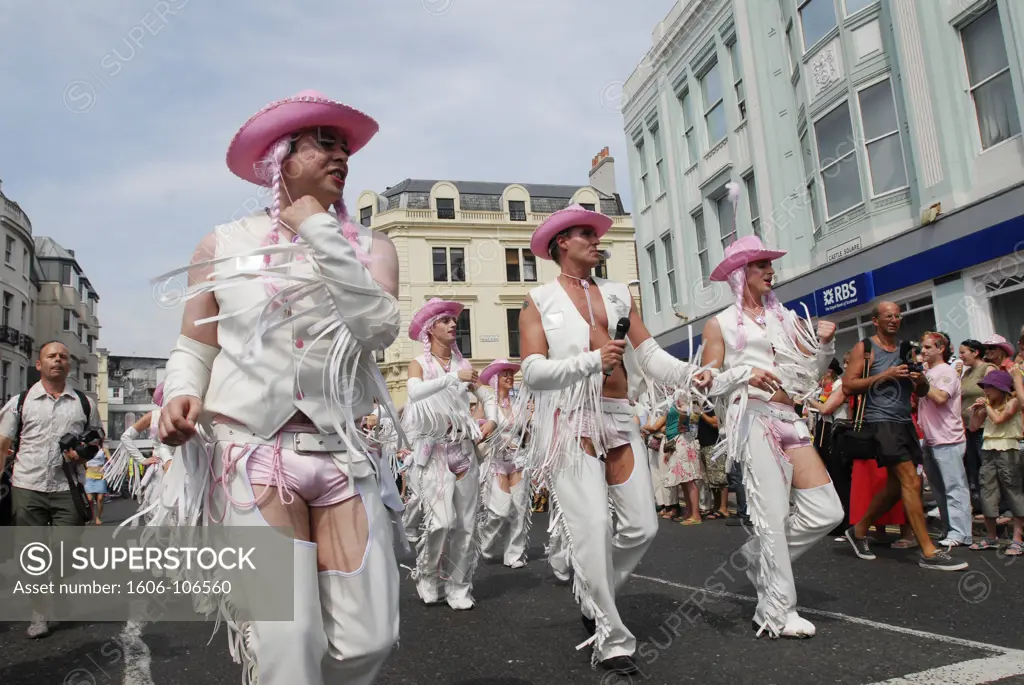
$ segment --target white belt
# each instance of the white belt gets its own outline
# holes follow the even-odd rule
[[[216,441],[250,445],[277,445],[280,438],[280,448],[302,453],[344,453],[349,451],[341,435],[333,434],[292,432],[280,431],[277,436],[270,438],[264,438],[253,433],[240,426],[229,424],[216,424],[213,428],[213,434]],[[364,459],[366,455],[351,454],[353,460]]]
[[[748,398],[747,410],[753,412],[779,419],[786,422],[793,423],[804,420],[795,411],[792,407],[782,406],[755,398]]]

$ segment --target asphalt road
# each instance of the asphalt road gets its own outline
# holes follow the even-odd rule
[[[379,685],[608,685],[700,683],[815,685],[822,683],[1024,683],[1024,564],[994,552],[956,551],[972,562],[968,573],[927,572],[916,565],[916,553],[875,547],[876,561],[859,561],[846,544],[827,538],[797,564],[797,581],[802,615],[817,625],[817,637],[803,641],[755,639],[750,623],[755,601],[739,557],[730,557],[746,537],[744,531],[717,521],[689,527],[665,521],[653,546],[619,597],[620,611],[639,641],[637,660],[644,673],[629,678],[591,669],[588,649],[574,650],[586,638],[570,588],[555,581],[541,555],[547,515],[534,515],[529,566],[519,570],[482,563],[475,579],[476,609],[455,613],[445,605],[426,607],[419,603],[410,580],[403,580],[401,641],[381,673]],[[113,623],[73,623],[53,625],[50,637],[32,641],[24,635],[25,623],[0,623],[0,684],[9,685],[175,685],[240,682],[240,671],[228,655],[225,632],[218,633],[208,645],[213,624],[171,623],[146,625],[143,637],[149,652],[151,681],[139,673],[126,680],[123,654],[116,639],[125,625]],[[134,507],[124,501],[110,504],[104,523],[114,524]]]

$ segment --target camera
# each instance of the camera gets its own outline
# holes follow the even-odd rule
[[[902,341],[900,351],[900,357],[902,361],[907,367],[909,372],[914,373],[924,373],[924,365],[917,361],[917,356],[921,350],[919,343],[912,341]]]
[[[62,454],[69,450],[74,450],[81,460],[87,461],[93,458],[100,449],[99,445],[89,444],[95,442],[102,442],[103,436],[97,429],[90,429],[81,436],[71,433],[67,433],[62,436],[59,441],[60,450]]]

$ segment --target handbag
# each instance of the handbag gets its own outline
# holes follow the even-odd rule
[[[847,422],[837,422],[833,430],[833,448],[838,450],[845,461],[875,459],[875,451],[874,432],[869,428],[864,426],[863,417],[867,406],[868,393],[863,393],[854,397],[854,407],[852,420]],[[873,347],[870,338],[863,339],[864,349],[870,351],[862,373],[862,378],[868,379],[874,356]]]
[[[656,433],[649,436],[647,444],[648,448],[655,451],[659,451],[661,447],[662,441],[662,434]]]

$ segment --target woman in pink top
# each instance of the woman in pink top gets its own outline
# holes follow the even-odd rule
[[[921,338],[921,351],[930,388],[927,395],[920,399],[918,409],[918,421],[923,432],[926,446],[924,465],[937,500],[942,518],[947,530],[946,538],[938,544],[947,546],[970,545],[972,541],[970,494],[963,459],[966,447],[966,439],[961,409],[961,382],[957,371],[947,363],[951,355],[951,345],[947,335],[930,331]]]

